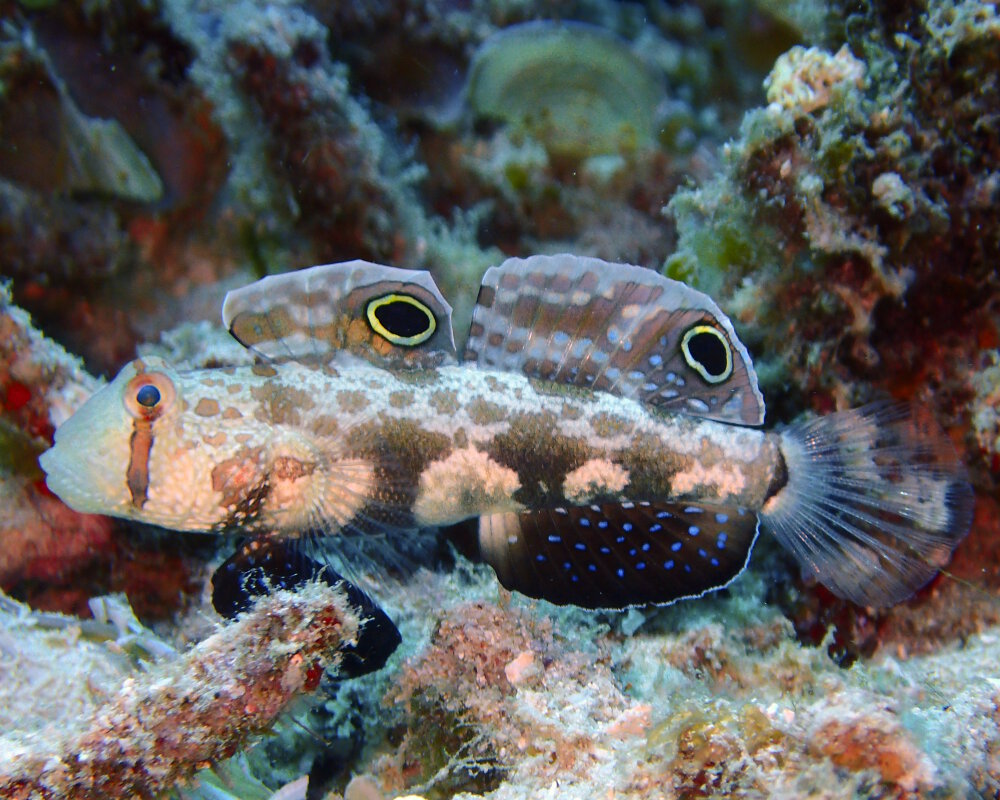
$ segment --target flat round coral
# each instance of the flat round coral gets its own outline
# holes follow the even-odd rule
[[[656,108],[665,96],[662,84],[652,70],[620,39],[599,28],[580,23],[541,21],[508,27],[488,39],[475,56],[468,80],[467,100],[475,116],[499,119],[541,141],[553,156],[580,158],[603,154],[626,153],[653,145]]]

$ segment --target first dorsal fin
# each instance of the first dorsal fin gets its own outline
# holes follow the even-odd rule
[[[604,391],[670,410],[735,423],[758,426],[764,420],[764,406],[751,359],[726,316],[707,295],[641,267],[564,254],[508,260],[485,273],[473,317],[465,359],[486,367],[520,372],[530,377]]]
[[[271,361],[329,362],[344,351],[384,367],[431,367],[455,361],[450,305],[445,301],[428,272],[400,269],[358,260],[318,266],[266,278],[228,293],[223,304],[223,320],[232,335],[245,346]]]

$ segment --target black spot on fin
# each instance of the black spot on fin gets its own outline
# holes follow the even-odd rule
[[[232,619],[249,608],[257,598],[277,589],[294,589],[312,580],[321,580],[332,586],[339,586],[345,590],[349,601],[364,621],[356,643],[343,648],[343,659],[338,673],[339,677],[354,677],[376,671],[382,667],[401,642],[401,637],[394,623],[371,598],[357,587],[343,578],[329,564],[321,564],[304,553],[298,540],[261,538],[246,542],[220,566],[212,578],[213,589],[212,598],[213,606],[220,615]]]
[[[484,273],[463,358],[482,367],[517,372],[537,379],[607,392],[675,412],[744,425],[760,425],[764,419],[764,405],[751,359],[728,318],[708,295],[643,267],[611,263],[590,257],[561,254],[509,259]]]
[[[483,558],[495,569],[503,586],[550,602],[590,608],[617,608],[645,604],[666,604],[724,587],[744,570],[757,535],[757,518],[753,512],[742,509],[695,503],[610,503],[481,516],[478,541]]]
[[[223,322],[236,340],[268,361],[283,362],[291,360],[311,364],[336,362],[344,351],[382,367],[410,368],[433,367],[456,360],[451,318],[452,310],[427,271],[399,269],[360,260],[354,260],[268,276],[248,286],[228,292],[223,305]]]

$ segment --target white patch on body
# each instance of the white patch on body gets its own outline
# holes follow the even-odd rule
[[[602,459],[591,459],[576,469],[567,474],[562,489],[563,495],[571,502],[583,505],[598,495],[619,495],[628,483],[629,477],[628,471],[616,463]]]
[[[722,499],[737,495],[742,492],[746,484],[746,478],[740,470],[720,463],[707,467],[697,461],[690,469],[676,473],[673,477],[671,485],[673,492],[683,495],[696,494],[707,498]]]
[[[470,447],[452,452],[447,458],[430,463],[420,475],[418,495],[414,505],[415,517],[419,523],[427,525],[441,525],[455,522],[473,515],[506,511],[520,510],[521,506],[511,496],[521,486],[516,472],[494,461],[486,454]]]
[[[146,501],[141,510],[132,510],[128,516],[168,527],[182,527],[192,530],[208,530],[224,518],[226,511],[219,506],[221,494],[212,490],[211,473],[216,464],[215,451],[206,447],[176,447],[168,437],[164,436],[154,442],[149,461],[149,481]]]

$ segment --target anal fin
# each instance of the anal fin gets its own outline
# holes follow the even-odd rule
[[[638,502],[634,503],[609,503],[490,515],[479,518],[479,542],[481,554],[506,588],[558,604],[570,604],[587,608],[618,608],[647,604],[666,604],[724,587],[744,570],[757,535],[757,516],[744,509],[692,503]]]

